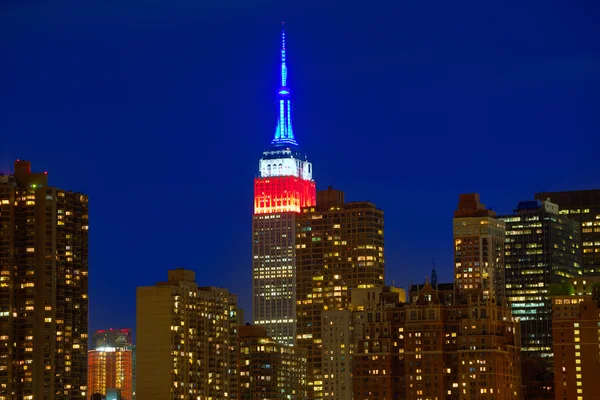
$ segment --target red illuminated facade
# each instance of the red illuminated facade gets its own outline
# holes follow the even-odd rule
[[[278,176],[280,177],[255,178],[254,187],[254,214],[262,214],[286,212],[300,212],[301,208],[315,205],[316,201],[316,189],[314,181],[308,180],[293,176]]]
[[[90,396],[97,393],[105,395],[109,389],[121,389],[121,398],[124,400],[132,400],[133,396],[133,353],[131,349],[99,348],[100,349],[88,351],[88,386]]]

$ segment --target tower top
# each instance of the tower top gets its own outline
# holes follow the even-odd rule
[[[291,110],[290,91],[287,85],[286,45],[286,38],[284,26],[284,22],[282,22],[281,41],[281,85],[277,95],[278,100],[279,116],[275,134],[272,143],[274,145],[297,146],[297,143],[294,137],[291,118]]]

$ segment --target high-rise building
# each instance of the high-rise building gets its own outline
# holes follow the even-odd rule
[[[92,336],[92,348],[88,353],[88,391],[89,395],[99,393],[108,398],[110,389],[119,390],[119,396],[124,400],[133,400],[135,396],[135,347],[132,343],[132,330],[128,328],[124,329],[117,329],[110,328],[95,331]]]
[[[390,400],[400,398],[409,400],[428,399],[447,399],[451,400],[474,399],[521,399],[521,377],[518,323],[513,319],[507,306],[496,304],[495,298],[474,297],[468,290],[465,298],[458,296],[453,304],[448,304],[446,294],[437,292],[427,281],[418,291],[418,297],[409,302],[366,310],[367,317],[363,325],[363,337],[358,343],[353,361],[353,388],[355,400]]]
[[[583,275],[589,275],[600,274],[600,190],[582,190],[580,191],[544,192],[535,194],[536,199],[542,201],[548,200],[556,204],[560,207],[560,214],[568,217],[580,223],[581,227],[582,267]]]
[[[354,343],[358,340],[355,336],[354,317],[352,310],[339,310],[333,309],[321,312],[322,363],[323,379],[323,393],[322,397],[325,399],[352,400],[352,358],[354,350]]]
[[[551,284],[560,284],[581,274],[580,232],[579,223],[559,214],[559,209],[557,205],[547,201],[520,201],[513,214],[499,217],[506,225],[505,248],[505,268],[506,296],[511,305],[512,315],[520,320],[523,357],[540,357],[546,359],[550,372],[553,352],[552,343],[552,305],[549,289]]]
[[[92,336],[92,349],[111,347],[118,348],[122,348],[132,346],[132,329],[128,328],[122,329],[115,329],[112,328],[108,329],[96,330]]]
[[[265,151],[259,162],[259,171],[254,183],[254,204],[252,249],[253,255],[253,324],[266,327],[270,336],[277,340],[290,345],[294,343],[295,333],[296,304],[295,287],[296,260],[295,219],[301,208],[315,204],[315,183],[312,179],[312,165],[300,151],[292,128],[290,90],[287,83],[286,48],[285,32],[282,30],[281,55],[281,86],[278,92],[278,114],[277,125],[270,148]]]
[[[356,288],[369,288],[384,285],[384,213],[373,204],[366,202],[355,202],[345,203],[343,192],[330,189],[317,192],[317,202],[315,206],[303,208],[302,213],[296,217],[296,258],[297,262],[296,273],[297,323],[296,342],[298,346],[308,349],[307,367],[309,390],[309,398],[323,397],[323,384],[324,376],[322,364],[323,349],[322,326],[322,312],[329,310],[341,310],[350,309],[351,301],[350,290]]]
[[[307,395],[306,374],[306,350],[280,343],[269,337],[265,326],[239,326],[238,331],[239,350],[240,400],[305,400]]]
[[[406,294],[403,289],[389,286],[379,286],[368,288],[355,288],[351,290],[351,302],[350,309],[339,310],[335,309],[322,311],[321,316],[322,359],[323,381],[323,399],[348,400],[353,400],[352,366],[354,353],[363,334],[363,326],[366,320],[366,311],[395,305],[406,301]]]
[[[131,347],[100,347],[88,352],[88,391],[90,395],[98,393],[108,397],[109,392],[119,390],[122,400],[133,400],[133,352]]]
[[[475,295],[479,294],[484,298],[494,297],[500,301],[504,296],[504,241],[505,229],[504,222],[496,218],[496,212],[486,208],[481,202],[478,193],[461,194],[457,208],[454,213],[453,226],[454,239],[455,281],[458,290],[464,293],[470,292]]]
[[[554,372],[555,400],[573,400],[596,399],[600,398],[600,384],[597,379],[600,374],[600,307],[599,294],[600,286],[596,286],[592,295],[560,295],[553,298],[553,326]]]
[[[17,399],[87,399],[88,285],[88,198],[83,194],[49,186],[47,173],[32,173],[30,162],[16,160],[13,174],[0,174],[0,400]]]
[[[191,399],[234,399],[238,397],[237,351],[237,297],[224,289],[212,287],[198,287],[195,281],[195,272],[178,268],[168,272],[168,281],[159,283],[155,286],[137,288],[137,355],[136,364],[137,373],[136,392],[138,398],[146,400]]]

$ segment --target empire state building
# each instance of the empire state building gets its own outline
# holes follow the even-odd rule
[[[259,161],[259,170],[254,182],[253,247],[253,318],[254,324],[266,327],[271,337],[283,343],[293,345],[295,340],[296,304],[296,217],[303,207],[315,206],[316,198],[315,183],[312,178],[312,166],[305,155],[301,153],[292,127],[290,89],[287,85],[286,47],[285,30],[282,30],[281,43],[281,86],[277,95],[277,107],[278,115],[276,129],[270,146]]]

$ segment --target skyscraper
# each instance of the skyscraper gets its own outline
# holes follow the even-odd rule
[[[478,193],[461,194],[457,208],[454,213],[453,227],[454,239],[455,279],[456,289],[465,294],[469,293],[486,298],[495,297],[499,299],[503,298],[505,286],[504,279],[504,243],[505,229],[504,222],[496,218],[496,213],[486,208],[480,201]]]
[[[30,162],[16,160],[13,174],[0,174],[0,400],[17,399],[85,399],[87,392],[88,266],[88,199],[86,195],[49,186],[47,173],[32,173]]]
[[[351,303],[350,290],[357,288],[370,288],[384,285],[384,212],[373,204],[368,202],[353,202],[345,203],[343,192],[331,188],[318,192],[316,206],[306,207],[297,218],[296,230],[297,264],[296,277],[297,289],[297,327],[296,338],[297,345],[308,350],[307,367],[309,390],[309,398],[323,397],[324,381],[323,363],[322,312],[328,310],[345,310],[350,308]]]
[[[120,395],[123,400],[131,400],[135,398],[135,346],[132,345],[132,329],[110,329],[96,330],[92,336],[92,349],[88,351],[88,393],[91,395],[99,393],[108,397],[108,394],[111,389],[120,390]]]
[[[269,149],[264,152],[259,162],[259,173],[254,182],[254,210],[252,230],[253,234],[253,321],[257,325],[266,327],[269,335],[276,340],[289,344],[294,344],[296,309],[295,284],[296,262],[295,219],[301,208],[315,204],[315,184],[312,178],[312,165],[300,151],[292,127],[290,92],[287,82],[286,49],[285,33],[282,29],[281,46],[281,86],[278,92],[278,112],[277,126]]]
[[[520,319],[521,327],[522,350],[524,357],[539,357],[547,359],[550,369],[553,352],[552,345],[552,305],[549,291],[550,285],[563,283],[581,274],[580,233],[579,223],[559,214],[558,205],[549,202],[525,201],[518,204],[513,215],[498,217],[506,223],[505,264],[506,296],[511,305],[513,317]]]
[[[579,191],[547,192],[534,194],[536,199],[542,201],[549,200],[560,207],[560,213],[580,223],[581,227],[582,271],[584,275],[600,275],[600,190],[583,190]]]
[[[178,269],[168,271],[168,281],[159,283],[155,286],[137,288],[137,397],[144,400],[195,399],[238,399],[237,348],[237,297],[224,289],[212,287],[197,287],[194,271]]]

